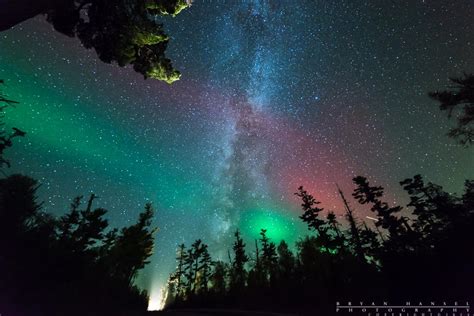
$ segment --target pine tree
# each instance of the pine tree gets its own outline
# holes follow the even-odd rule
[[[4,157],[4,153],[6,149],[12,146],[13,144],[12,140],[17,137],[23,137],[27,134],[25,132],[17,128],[12,128],[13,132],[9,133],[3,129],[4,121],[3,123],[4,114],[4,110],[9,107],[15,107],[19,102],[10,99],[5,95],[3,93],[1,89],[0,90],[0,127],[3,127],[0,130],[0,169],[5,165],[9,168],[11,165],[9,160]],[[4,80],[0,80],[0,87],[4,84]]]
[[[80,203],[81,197],[76,197],[71,205],[71,212],[61,217],[59,221],[59,226],[58,233],[62,241],[67,244],[75,245],[74,250],[78,253],[82,253],[89,250],[95,246],[99,246],[102,242],[104,229],[108,226],[108,222],[103,217],[106,213],[106,209],[99,208],[92,210],[92,203],[96,196],[92,193],[85,210],[78,210]]]
[[[199,264],[202,255],[204,251],[204,246],[201,239],[197,239],[191,246],[192,268],[191,286],[191,290],[194,295],[197,291],[198,287],[197,281],[199,269],[200,265]]]
[[[300,217],[308,226],[308,230],[314,230],[317,234],[318,240],[321,245],[321,250],[325,251],[329,251],[336,248],[338,244],[335,242],[335,238],[330,233],[328,223],[324,220],[319,217],[321,213],[324,209],[317,207],[320,203],[301,186],[300,186],[295,194],[303,200],[301,206],[304,213]]]
[[[235,238],[234,245],[233,244],[234,259],[232,262],[232,268],[230,272],[230,289],[238,291],[242,290],[245,286],[246,274],[245,265],[248,261],[248,257],[245,252],[245,244],[242,239],[240,235],[240,231],[238,230],[234,234]]]
[[[185,291],[185,262],[187,257],[186,248],[184,244],[179,244],[176,257],[177,266],[175,270],[170,277],[170,282],[173,286],[173,290],[169,291],[169,293],[179,299],[184,297]]]
[[[212,263],[212,259],[209,253],[208,249],[208,245],[204,244],[201,247],[201,257],[199,261],[199,284],[198,288],[201,293],[207,293],[211,276]]]
[[[342,234],[339,227],[340,225],[338,221],[337,220],[335,213],[331,211],[329,211],[326,218],[328,226],[332,228],[332,229],[335,233],[337,237],[342,237]]]
[[[274,278],[276,273],[278,257],[276,251],[276,247],[274,243],[270,241],[270,240],[266,235],[267,230],[262,228],[260,234],[261,236],[260,240],[262,247],[262,258],[261,256],[263,275],[264,273],[266,283],[271,282]]]
[[[341,189],[337,186],[338,191],[341,198],[343,202],[346,212],[346,218],[349,223],[350,231],[349,229],[350,235],[350,240],[356,255],[361,259],[365,259],[361,237],[361,233],[358,225],[357,220],[354,215],[353,212],[349,206],[349,204],[344,195]]]
[[[287,284],[289,283],[294,273],[295,265],[295,258],[293,254],[289,248],[287,243],[283,239],[277,247],[278,257],[278,269],[279,279],[282,283]]]
[[[152,254],[154,242],[154,238],[153,236],[156,231],[156,228],[150,228],[153,217],[153,209],[151,204],[147,203],[143,212],[139,214],[139,218],[137,223],[131,226],[122,229],[111,251],[112,255],[112,268],[113,274],[124,280],[127,284],[131,285],[133,280],[136,276],[138,271],[144,267],[149,261],[147,260]]]
[[[394,237],[401,234],[405,231],[410,231],[411,229],[405,218],[398,218],[394,215],[402,210],[401,206],[389,207],[387,203],[380,200],[383,195],[383,188],[380,186],[371,186],[366,178],[361,176],[353,178],[353,181],[357,186],[352,195],[362,204],[372,204],[371,210],[376,213],[379,219],[376,223],[376,225],[389,230],[390,234]]]
[[[193,249],[189,248],[186,253],[186,255],[184,261],[184,275],[186,279],[185,295],[188,296],[192,294],[193,285],[194,277],[194,256]]]
[[[253,289],[255,290],[260,288],[265,285],[265,277],[263,265],[262,263],[261,252],[258,245],[258,240],[256,239],[254,240],[255,244],[255,256],[254,263],[252,269],[249,270],[247,281],[248,279],[248,287]]]
[[[212,291],[218,296],[224,296],[226,293],[227,286],[225,285],[227,284],[226,280],[227,270],[228,270],[225,263],[221,261],[216,261],[213,266],[214,266],[211,277]]]
[[[430,97],[440,102],[439,108],[443,111],[447,111],[449,118],[456,114],[458,126],[452,129],[447,135],[459,141],[459,143],[466,146],[470,146],[474,141],[474,74],[464,74],[464,76],[459,78],[451,78],[451,80],[455,85],[455,90],[447,91],[438,91],[429,93]]]
[[[377,236],[377,233],[370,229],[365,222],[363,224],[364,228],[360,232],[360,238],[363,251],[366,256],[366,259],[370,262],[376,262],[378,253],[381,245],[379,240]]]
[[[19,232],[25,231],[29,229],[29,225],[41,209],[41,203],[37,202],[36,193],[39,187],[37,181],[29,177],[17,174],[16,174],[0,180],[0,234],[4,236],[3,242],[7,243],[14,236]]]
[[[300,186],[295,194],[303,200],[301,205],[304,213],[299,217],[308,225],[308,229],[312,229],[321,234],[326,233],[324,228],[325,222],[319,218],[319,214],[323,211],[323,208],[319,208],[317,207],[320,203],[301,186]]]
[[[452,205],[452,197],[441,189],[442,187],[431,183],[425,184],[421,175],[416,175],[412,178],[408,178],[403,181],[399,182],[410,197],[410,202],[407,206],[414,208],[413,214],[417,215],[417,220],[414,226],[417,231],[424,235],[428,235],[433,231],[437,231],[442,230],[445,224],[450,221],[450,217],[457,215],[454,212],[450,214],[442,211]]]

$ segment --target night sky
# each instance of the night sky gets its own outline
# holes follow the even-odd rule
[[[298,218],[299,204],[293,193],[301,184],[323,202],[322,206],[342,214],[335,183],[350,195],[352,176],[363,175],[387,189],[387,200],[391,203],[406,201],[398,181],[419,173],[451,192],[459,192],[465,179],[474,177],[474,151],[460,147],[445,135],[454,122],[448,120],[426,93],[449,86],[448,77],[474,71],[474,0],[341,1],[199,0],[175,18],[164,18],[165,28],[172,38],[167,53],[182,74],[182,79],[171,86],[159,81],[145,80],[131,69],[101,63],[93,51],[83,49],[79,41],[55,32],[41,16],[0,34],[0,77],[6,81],[5,93],[22,104],[7,113],[7,124],[27,131],[27,138],[19,139],[7,154],[13,166],[7,173],[22,172],[41,181],[40,199],[45,201],[44,210],[58,215],[63,214],[74,196],[95,193],[100,197],[95,205],[107,208],[110,225],[120,227],[135,222],[146,201],[152,201],[157,211],[155,225],[159,227],[152,261],[137,282],[150,291],[154,300],[174,265],[175,245],[203,238],[217,258],[226,259],[236,227],[250,246],[261,228],[268,229],[269,237],[278,242],[282,238],[292,243],[308,231]],[[358,216],[362,219],[368,214],[361,210]]]

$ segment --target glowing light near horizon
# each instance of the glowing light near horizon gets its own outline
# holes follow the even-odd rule
[[[261,209],[258,208],[252,209],[243,212],[239,225],[245,238],[250,239],[260,239],[260,231],[262,228],[267,230],[267,236],[275,242],[278,243],[282,240],[292,243],[294,243],[297,230],[294,222],[292,216],[287,216],[282,212],[268,208],[263,208]]]
[[[154,287],[151,291],[148,306],[148,311],[159,311],[163,309],[165,304],[166,298],[166,296],[165,289],[161,287]]]

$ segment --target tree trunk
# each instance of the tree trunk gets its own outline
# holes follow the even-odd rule
[[[34,17],[40,14],[48,12],[46,11],[53,6],[54,0],[0,0],[0,32],[7,30],[18,24],[22,23],[24,21]]]

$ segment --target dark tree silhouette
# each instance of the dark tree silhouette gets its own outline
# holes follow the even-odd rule
[[[212,264],[212,259],[209,253],[208,249],[208,245],[203,244],[202,247],[201,252],[201,256],[199,262],[199,269],[198,267],[199,275],[199,281],[197,287],[200,293],[204,293],[204,294],[208,292],[209,284],[211,276]]]
[[[457,127],[451,129],[448,135],[466,146],[471,145],[474,141],[474,74],[464,74],[464,77],[454,78],[450,78],[454,85],[451,90],[439,91],[429,93],[430,97],[440,102],[439,108],[443,111],[447,111],[449,117],[455,116],[457,119]]]
[[[234,235],[235,237],[235,241],[233,246],[234,258],[232,261],[232,266],[230,272],[230,283],[229,285],[231,290],[238,292],[245,286],[246,278],[246,274],[245,265],[249,259],[245,252],[245,244],[241,238],[239,230],[237,230]]]
[[[323,211],[323,208],[319,208],[317,207],[320,203],[301,186],[300,186],[295,194],[302,199],[302,204],[301,204],[304,214],[299,217],[308,225],[308,229],[313,229],[321,235],[325,233],[324,224],[325,226],[325,221],[319,218],[320,213]]]
[[[379,235],[368,227],[368,226],[364,221],[363,228],[360,232],[360,241],[362,246],[362,250],[366,259],[371,263],[378,265],[377,256],[380,251],[381,241],[384,241],[382,237],[378,238]]]
[[[173,290],[169,291],[170,297],[176,296],[176,298],[180,298],[184,297],[185,293],[185,270],[184,268],[187,256],[185,244],[180,244],[178,248],[176,257],[177,265],[175,272],[170,276],[170,284],[173,284]]]
[[[197,279],[200,265],[199,264],[203,253],[205,248],[207,248],[207,246],[202,243],[202,240],[198,239],[191,246],[191,257],[193,261],[191,268],[192,273],[190,283],[191,281],[191,290],[194,294],[197,292],[198,286]]]
[[[152,255],[154,235],[157,228],[150,228],[153,217],[153,209],[151,204],[147,203],[143,212],[139,214],[138,222],[134,225],[122,229],[111,249],[110,258],[111,269],[113,274],[126,282],[130,287],[139,270],[149,263],[148,258]]]
[[[179,246],[178,253],[176,258],[177,262],[177,268],[170,276],[168,283],[168,288],[169,296],[171,296],[170,301],[175,301],[176,299],[179,301],[186,300],[198,294],[207,293],[212,274],[212,268],[213,262],[208,250],[208,245],[202,243],[202,240],[197,239],[186,252],[186,248],[184,244]]]
[[[17,137],[22,137],[27,134],[21,130],[17,128],[12,128],[12,132],[8,133],[4,128],[4,124],[3,120],[5,115],[4,111],[9,107],[17,106],[18,102],[10,99],[4,94],[1,88],[4,84],[4,80],[0,80],[0,129],[1,127],[0,134],[0,169],[4,166],[10,167],[10,162],[4,157],[4,153],[6,149],[12,146],[13,144],[12,140]]]
[[[93,208],[94,194],[89,198],[84,209],[81,209],[81,197],[74,199],[69,213],[57,218],[43,212],[36,196],[38,185],[36,181],[28,177],[20,175],[13,175],[0,180],[0,260],[0,307],[9,314],[40,315],[82,315],[94,312],[113,312],[119,310],[145,310],[147,305],[147,294],[136,287],[132,282],[139,269],[144,268],[153,246],[153,229],[149,228],[153,212],[148,204],[136,224],[122,229],[120,233],[115,229],[108,229],[105,210],[101,208]]]
[[[265,285],[266,281],[266,278],[260,251],[258,244],[258,240],[255,240],[255,257],[254,261],[253,268],[249,271],[247,281],[249,288],[251,288],[255,290],[258,290]]]
[[[226,293],[227,287],[227,282],[226,278],[228,269],[227,268],[225,263],[221,261],[216,261],[214,264],[214,268],[211,277],[212,290],[216,296],[219,296],[224,297]]]
[[[164,33],[163,25],[156,21],[158,16],[169,15],[175,16],[190,5],[191,1],[181,0],[1,0],[0,5],[0,31],[6,30],[15,25],[40,14],[45,14],[49,23],[58,31],[70,37],[78,37],[85,48],[94,48],[101,60],[107,63],[115,62],[121,66],[132,65],[134,69],[146,78],[152,78],[171,83],[179,79],[180,73],[172,67],[171,60],[165,57],[165,51],[170,38]]]
[[[442,188],[431,183],[425,185],[421,175],[416,175],[411,179],[407,179],[401,182],[400,183],[410,196],[410,202],[408,206],[413,208],[413,214],[417,216],[417,220],[414,224],[415,229],[425,236],[430,234],[435,230],[440,230],[447,222],[445,217],[444,219],[443,208],[450,198],[449,196],[442,192]]]
[[[391,235],[397,235],[403,232],[403,230],[410,230],[411,228],[407,223],[407,219],[404,217],[399,218],[394,215],[402,210],[402,207],[398,206],[393,207],[389,207],[387,203],[380,200],[379,198],[383,196],[383,188],[380,186],[371,186],[366,178],[361,176],[353,178],[353,182],[358,186],[354,191],[353,196],[362,204],[372,204],[371,210],[376,213],[379,219],[376,223],[376,225],[388,230]]]
[[[261,237],[260,240],[262,249],[261,264],[263,272],[265,284],[270,285],[274,280],[275,275],[277,270],[278,257],[277,256],[276,247],[274,243],[270,241],[270,240],[266,235],[267,230],[262,228],[260,233]]]
[[[37,181],[26,176],[16,174],[0,180],[0,223],[1,227],[0,232],[2,235],[1,241],[8,245],[7,241],[14,236],[24,233],[29,230],[34,223],[35,219],[41,208],[41,204],[37,202],[36,193],[39,186]]]
[[[283,239],[277,247],[278,257],[278,280],[281,286],[285,287],[289,287],[292,279],[294,275],[295,265],[295,257],[291,251],[287,243]]]
[[[186,283],[185,294],[187,296],[191,295],[193,287],[194,275],[194,261],[195,263],[193,250],[191,248],[187,250],[184,262],[184,274],[186,279]]]
[[[468,298],[474,277],[472,266],[474,262],[474,251],[468,246],[473,240],[471,231],[474,226],[474,181],[466,181],[464,194],[460,197],[443,191],[442,186],[423,181],[420,175],[400,182],[411,201],[404,210],[408,217],[400,216],[401,206],[388,206],[383,200],[383,187],[371,185],[365,177],[354,177],[355,186],[353,197],[362,205],[369,204],[379,219],[375,226],[369,225],[356,216],[357,207],[350,205],[344,194],[340,192],[345,208],[345,221],[340,223],[334,213],[328,212],[326,221],[320,218],[323,209],[316,206],[316,199],[300,187],[297,195],[303,199],[302,208],[305,216],[299,216],[315,233],[297,240],[294,256],[289,245],[282,241],[277,248],[269,240],[265,229],[261,229],[261,238],[256,242],[255,255],[247,273],[246,267],[243,263],[238,270],[248,275],[247,284],[241,285],[238,292],[226,290],[226,284],[232,282],[234,265],[226,279],[225,266],[221,261],[212,272],[209,292],[215,295],[198,293],[184,304],[170,304],[170,308],[189,307],[216,307],[298,312],[304,315],[333,314],[334,301],[349,300],[381,300],[402,301],[408,298],[423,300],[437,298],[441,292],[443,299]],[[234,246],[238,257],[245,253],[245,243],[238,232]],[[449,287],[454,281],[456,286],[447,293],[443,290]],[[235,259],[229,260],[235,265]]]
[[[104,236],[103,232],[108,225],[108,221],[102,218],[106,214],[106,210],[101,208],[91,210],[92,202],[94,195],[92,194],[89,200],[88,206],[85,210],[79,211],[78,208],[80,204],[81,197],[76,198],[72,204],[71,211],[59,219],[58,228],[58,233],[59,237],[64,244],[74,246],[73,251],[80,253],[84,253],[100,243]]]
[[[210,294],[216,294],[215,286],[219,287],[220,291],[224,288],[223,292],[219,292],[219,295],[225,295],[225,267],[218,263],[214,263],[208,249],[208,245],[204,244],[200,239],[197,239],[186,252],[186,245],[182,244],[178,247],[176,259],[177,263],[176,270],[170,276],[168,280],[167,290],[168,290],[166,299],[167,305],[180,306],[184,306],[193,302],[201,296],[208,298]],[[212,291],[209,291],[209,286],[212,286]],[[218,264],[217,268],[214,266]]]
[[[342,235],[338,235],[337,225],[331,215],[329,214],[328,222],[320,218],[320,216],[324,210],[324,209],[317,206],[321,203],[318,201],[301,186],[300,186],[295,194],[296,195],[301,198],[302,202],[301,206],[304,214],[299,217],[307,224],[309,230],[312,230],[316,232],[318,237],[318,243],[324,251],[335,251],[344,244],[344,238]]]
[[[358,257],[364,259],[365,255],[362,243],[361,234],[360,230],[358,226],[357,220],[353,213],[353,212],[341,189],[337,186],[338,191],[341,198],[343,202],[346,212],[345,217],[349,224],[350,229],[349,230],[350,237],[349,240]]]

